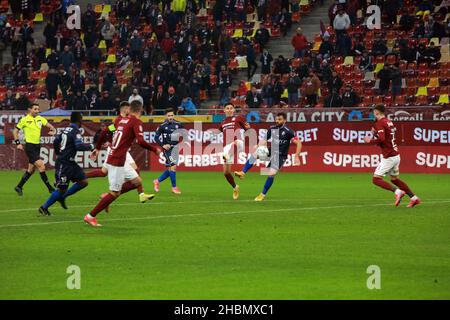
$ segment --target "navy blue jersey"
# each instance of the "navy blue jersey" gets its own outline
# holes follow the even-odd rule
[[[180,134],[178,133],[174,133],[176,130],[184,128],[180,122],[174,120],[170,123],[167,119],[157,128],[156,132],[155,141],[161,146],[168,144],[172,146],[176,146],[179,142]]]
[[[291,141],[295,136],[295,132],[289,128],[285,125],[280,127],[275,125],[276,126],[271,126],[267,132],[266,139],[268,142],[272,138],[272,145],[271,150],[273,150],[277,153],[281,155],[288,155],[288,152]]]
[[[54,141],[54,146],[55,152],[57,156],[57,161],[68,162],[75,162],[75,158],[77,151],[86,151],[93,150],[93,145],[85,144],[82,142],[82,138],[79,129],[77,125],[72,123],[70,126],[65,128],[63,132],[57,135]]]

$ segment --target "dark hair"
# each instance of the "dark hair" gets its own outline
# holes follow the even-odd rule
[[[287,114],[284,112],[280,112],[275,115],[278,117],[283,117],[284,120],[288,119],[287,118]]]
[[[226,106],[230,105],[234,107],[235,107],[233,103],[230,102],[226,102],[228,103],[225,103],[223,107],[225,108]]]
[[[122,101],[119,106],[121,110],[123,107],[129,107],[130,105],[130,103],[126,101]]]
[[[135,100],[130,103],[130,112],[133,113],[138,113],[142,111],[142,106],[141,102],[140,102],[136,100]]]
[[[32,109],[34,106],[38,106],[39,108],[39,104],[35,103],[31,103],[28,108],[28,109]]]
[[[81,123],[82,119],[82,114],[79,112],[72,112],[70,118],[70,122],[73,123]]]
[[[172,112],[174,112],[174,109],[172,108],[166,108],[165,110],[165,114]]]
[[[382,113],[385,113],[385,106],[381,104],[379,104],[375,106],[374,109],[375,110],[376,110]]]

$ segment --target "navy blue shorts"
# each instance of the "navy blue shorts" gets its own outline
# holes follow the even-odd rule
[[[55,165],[55,173],[56,187],[63,189],[67,188],[70,182],[78,182],[87,179],[85,174],[83,170],[79,165],[75,163],[59,162],[57,161]]]
[[[166,159],[165,164],[166,167],[170,167],[178,164],[178,148],[177,146],[173,146],[171,149],[167,150],[164,150],[163,148],[163,153]]]
[[[277,170],[277,171],[281,169],[287,159],[288,155],[276,153],[273,153],[275,154],[268,156],[270,157],[270,161],[268,165],[267,164],[267,168],[271,168]]]

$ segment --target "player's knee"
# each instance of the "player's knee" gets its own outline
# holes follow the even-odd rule
[[[78,183],[83,187],[87,187],[89,183],[87,179],[83,180]]]
[[[41,172],[45,171],[45,166],[42,160],[37,161],[35,163],[35,167]]]
[[[399,179],[398,176],[391,176],[390,179],[392,182],[397,181]]]

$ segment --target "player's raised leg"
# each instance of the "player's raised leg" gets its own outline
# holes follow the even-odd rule
[[[405,182],[400,179],[398,175],[394,176],[391,175],[391,182],[406,193],[410,198],[410,203],[406,206],[410,208],[422,203],[421,202],[420,198],[415,195],[414,193]]]

